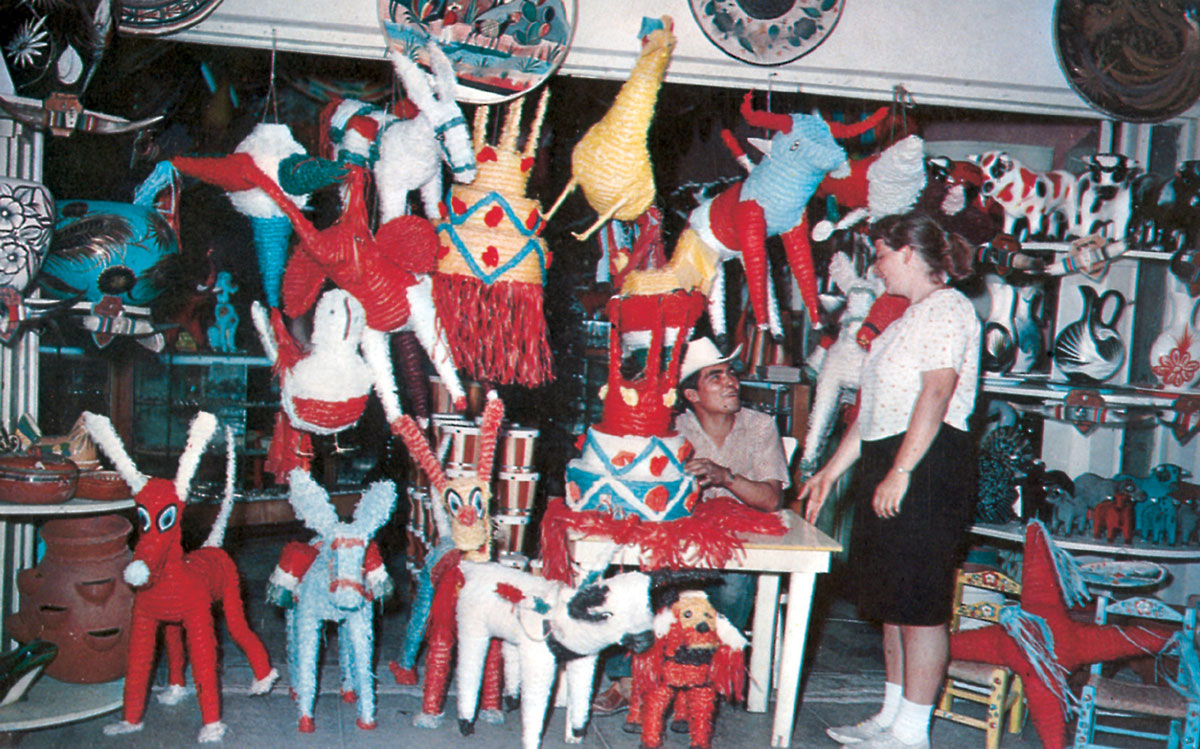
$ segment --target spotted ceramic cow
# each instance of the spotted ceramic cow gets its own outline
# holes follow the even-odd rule
[[[1068,172],[1058,170],[1042,173],[1032,171],[1003,151],[990,151],[970,158],[984,171],[985,180],[981,188],[982,195],[995,201],[1004,211],[1004,233],[1015,234],[1018,220],[1025,219],[1028,226],[1027,235],[1019,239],[1042,235],[1059,236],[1075,223],[1076,201],[1076,178]]]
[[[1125,238],[1129,227],[1132,209],[1133,184],[1141,171],[1136,162],[1124,155],[1113,153],[1099,153],[1083,159],[1089,168],[1077,180],[1078,209],[1075,222],[1070,229],[1070,235],[1081,237],[1099,233],[1110,239],[1117,240]]]

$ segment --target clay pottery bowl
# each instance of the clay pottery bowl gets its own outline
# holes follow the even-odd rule
[[[65,502],[74,496],[79,476],[78,466],[72,461],[63,457],[16,455],[0,457],[0,502],[23,504],[55,504]]]
[[[81,470],[75,494],[77,498],[93,500],[109,501],[128,498],[133,496],[132,490],[116,471],[108,470]]]

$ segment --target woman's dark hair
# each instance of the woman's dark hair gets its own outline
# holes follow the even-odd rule
[[[923,213],[911,212],[883,217],[871,226],[869,234],[872,245],[877,240],[881,240],[890,247],[897,250],[907,245],[917,251],[935,274],[945,274],[956,281],[971,276],[976,251],[975,247],[959,234],[945,232],[935,220]]]

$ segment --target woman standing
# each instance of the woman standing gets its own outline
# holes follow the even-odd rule
[[[875,268],[889,292],[909,299],[909,308],[872,343],[862,374],[859,412],[830,459],[801,489],[799,499],[807,499],[806,518],[813,523],[838,479],[858,461],[850,492],[857,502],[849,557],[861,615],[882,623],[886,678],[883,710],[856,725],[826,729],[831,738],[865,749],[929,747],[929,720],[947,667],[954,574],[975,498],[975,464],[967,421],[974,408],[979,375],[980,325],[971,302],[948,284],[970,274],[975,250],[959,235],[947,235],[934,220],[922,214],[911,213],[883,218],[871,227],[870,237],[876,251]]]

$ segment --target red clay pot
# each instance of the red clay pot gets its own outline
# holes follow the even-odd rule
[[[123,571],[133,558],[127,542],[133,526],[125,517],[111,514],[91,517],[57,519],[46,522],[40,530],[47,550],[38,566],[20,572],[17,581],[20,598],[20,611],[5,618],[5,627],[21,643],[43,638],[58,646],[58,656],[44,669],[47,675],[69,683],[98,683],[122,678],[125,670],[133,592],[123,579]]]
[[[77,465],[69,459],[52,456],[14,455],[0,458],[0,501],[21,504],[58,504],[71,499],[75,492],[79,473]]]

